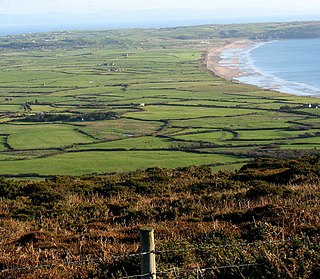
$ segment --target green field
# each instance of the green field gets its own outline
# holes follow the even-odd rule
[[[226,81],[214,76],[205,69],[202,60],[209,46],[223,45],[227,40],[243,37],[272,38],[277,35],[268,31],[272,29],[284,34],[281,30],[289,30],[292,26],[288,24],[272,24],[185,27],[181,28],[84,32],[62,32],[0,37],[0,175],[76,175],[92,173],[125,171],[156,166],[163,167],[174,167],[192,165],[207,165],[215,169],[232,169],[257,156],[276,156],[285,158],[315,152],[320,145],[319,111],[314,108],[307,108],[305,104],[317,104],[317,100],[309,97],[299,97]],[[234,37],[226,36],[234,29],[238,30]],[[308,33],[312,31],[302,24]],[[302,28],[296,24],[293,28]]]

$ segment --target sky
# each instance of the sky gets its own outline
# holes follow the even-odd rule
[[[72,30],[77,29],[88,30],[131,28],[155,28],[222,23],[243,23],[310,20],[320,20],[320,0],[0,0],[0,35],[18,34],[32,32],[43,32],[61,30]]]
[[[257,15],[266,15],[279,14],[290,15],[313,14],[320,14],[320,5],[319,0],[231,0],[0,0],[0,14],[40,14],[54,12],[76,13],[81,14],[112,10],[135,10],[158,9],[194,9],[210,11],[224,12],[229,16],[249,15],[253,13]]]

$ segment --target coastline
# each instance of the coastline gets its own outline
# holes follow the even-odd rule
[[[266,73],[263,69],[258,68],[251,62],[250,53],[253,49],[257,48],[265,44],[273,42],[279,42],[279,40],[263,41],[257,41],[247,39],[228,41],[225,45],[214,47],[207,50],[205,61],[206,68],[215,75],[232,82],[253,85],[265,90],[270,90],[293,95],[315,97],[320,97],[320,88],[300,81],[295,81],[288,79],[284,79],[270,73]]]
[[[243,50],[254,46],[257,43],[248,39],[242,39],[244,40],[239,40],[228,43],[222,46],[212,48],[207,51],[205,62],[206,68],[213,73],[218,76],[229,81],[236,81],[235,78],[243,76],[244,74],[240,69],[240,60],[239,62],[240,57],[237,59],[233,59],[229,66],[224,64],[220,63],[222,59],[221,54],[226,50]]]

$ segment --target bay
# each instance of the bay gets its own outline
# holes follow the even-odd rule
[[[238,66],[243,75],[234,79],[244,83],[256,85],[263,88],[275,90],[282,92],[300,95],[307,95],[320,97],[320,39],[299,39],[297,40],[281,40],[269,42],[259,43],[247,49],[238,50],[234,55],[238,55],[239,62]]]

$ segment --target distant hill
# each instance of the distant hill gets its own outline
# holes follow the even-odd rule
[[[236,17],[229,17],[223,12],[218,10],[212,11],[205,11],[186,9],[173,9],[169,10],[159,9],[131,11],[105,11],[97,13],[85,14],[76,14],[60,12],[61,13],[31,14],[14,14],[10,15],[4,14],[0,14],[1,21],[0,28],[0,35],[14,34],[34,32],[41,32],[61,30],[88,29],[108,29],[131,28],[147,28],[151,27],[158,28],[164,27],[185,26],[208,24],[229,24],[234,23],[263,22],[275,22],[279,20],[279,17],[259,17],[255,16],[234,18]],[[295,20],[301,20],[305,21],[319,18],[319,16],[302,16],[298,17],[283,16],[280,21],[289,22]]]
[[[234,39],[241,38],[266,40],[277,39],[320,38],[320,21],[296,21],[298,22],[258,23],[236,24],[212,24],[192,26],[184,26],[161,28],[145,28],[135,29],[130,31],[122,29],[117,30],[91,31],[78,31],[64,32],[60,31],[54,34],[55,40],[48,39],[49,33],[20,35],[17,35],[1,40],[0,48],[30,48],[63,47],[68,46],[72,47],[79,46],[96,46],[109,44],[123,45],[127,45],[128,40],[137,41],[142,35],[151,38],[162,41],[163,46],[171,40],[177,42],[188,40],[211,40],[212,43],[219,39]],[[62,30],[62,25],[54,26],[54,21],[51,14],[47,20],[47,27],[52,23],[52,30]],[[33,25],[34,31],[41,32],[46,30],[46,26],[37,25]],[[69,17],[70,29],[77,24],[77,18]],[[35,17],[32,20],[33,24],[44,19]],[[100,29],[92,21],[92,29]],[[20,26],[12,25],[12,28],[19,30]],[[73,40],[66,39],[72,34]],[[113,19],[117,17],[115,14],[109,17]],[[9,21],[7,15],[3,21]],[[56,18],[63,17],[60,13]],[[84,30],[87,27],[82,26]],[[10,19],[12,23],[14,19]]]

